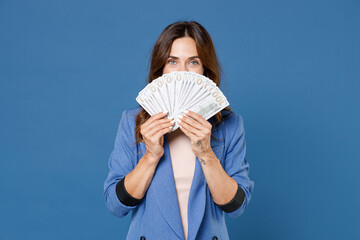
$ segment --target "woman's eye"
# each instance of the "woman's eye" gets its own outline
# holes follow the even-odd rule
[[[195,65],[199,64],[198,61],[191,61],[190,63],[193,65]]]
[[[168,60],[168,63],[171,64],[175,64],[177,62],[173,60]]]

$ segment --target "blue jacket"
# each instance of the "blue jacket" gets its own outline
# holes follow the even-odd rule
[[[122,217],[132,211],[132,216],[127,238],[131,240],[145,239],[149,240],[170,239],[185,239],[183,231],[173,173],[166,133],[164,137],[164,154],[160,160],[156,169],[151,183],[142,201],[137,206],[127,206],[121,203],[116,194],[116,183],[133,169],[146,151],[145,143],[134,144],[135,121],[136,115],[142,108],[138,107],[123,112],[118,128],[115,144],[108,163],[109,173],[104,185],[104,192],[106,204],[111,213],[118,217]],[[221,141],[211,138],[211,146],[227,174],[233,178],[245,192],[245,198],[241,207],[234,211],[229,213],[223,211],[214,203],[200,164],[196,156],[195,171],[188,201],[188,240],[203,239],[217,239],[225,240],[229,238],[225,222],[225,215],[234,218],[240,216],[244,211],[249,203],[255,183],[248,178],[249,165],[245,158],[246,147],[243,121],[240,115],[234,113],[229,117],[225,118],[222,122],[212,129],[212,134]],[[207,120],[214,125],[214,117]],[[226,115],[226,111],[222,110],[223,115]]]

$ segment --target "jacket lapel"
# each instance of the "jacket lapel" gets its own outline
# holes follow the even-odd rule
[[[181,220],[179,207],[175,185],[171,160],[169,148],[167,139],[167,135],[165,133],[164,138],[164,154],[161,159],[160,159],[151,184],[156,192],[156,201],[161,212],[163,216],[166,220],[170,226],[180,239],[184,239],[184,234]]]
[[[188,240],[195,239],[201,223],[204,215],[206,200],[206,180],[204,176],[202,168],[199,161],[196,156],[195,171],[189,196],[188,205]]]
[[[188,206],[188,240],[195,240],[197,235],[204,216],[206,203],[206,193],[207,183],[198,157],[196,157],[195,171],[191,188],[189,197]],[[220,160],[221,159],[221,155],[223,151],[223,141],[218,141],[212,138],[211,139],[211,146],[214,152]],[[217,138],[222,138],[221,134],[218,133],[214,134]],[[212,118],[208,121],[213,124],[214,120]]]

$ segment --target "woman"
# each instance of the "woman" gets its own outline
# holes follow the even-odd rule
[[[229,239],[224,216],[236,217],[243,213],[250,200],[254,184],[248,177],[249,165],[245,158],[246,145],[242,118],[228,107],[207,120],[190,110],[179,121],[180,129],[170,132],[175,120],[166,117],[167,112],[161,112],[151,116],[142,108],[138,108],[124,111],[119,125],[114,147],[109,160],[109,174],[104,185],[104,191],[107,207],[115,216],[122,217],[132,210],[132,217],[127,239]],[[163,74],[175,71],[190,71],[207,76],[219,86],[220,80],[220,68],[212,41],[207,31],[198,22],[176,22],[165,28],[154,45],[151,60],[149,83]]]

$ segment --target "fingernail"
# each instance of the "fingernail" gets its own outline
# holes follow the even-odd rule
[[[185,114],[188,113],[188,110],[185,110],[184,112]]]
[[[181,120],[180,119],[177,120],[180,124]]]
[[[164,114],[168,113],[168,111],[163,111]]]
[[[183,116],[182,115],[178,115],[178,117],[180,120]]]
[[[173,120],[169,123],[173,123],[172,124],[176,121]]]

